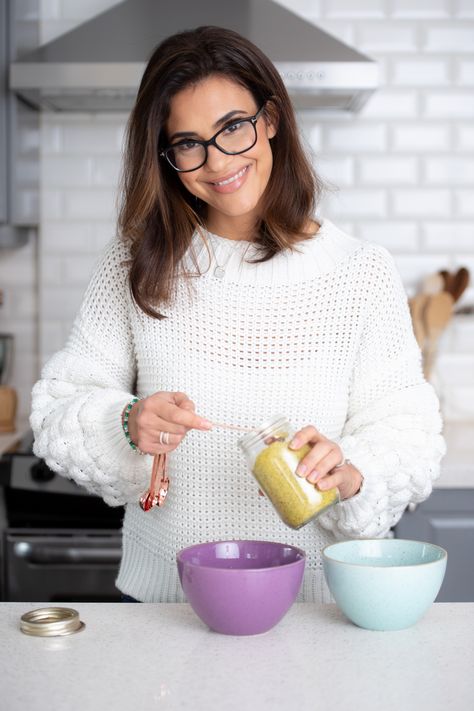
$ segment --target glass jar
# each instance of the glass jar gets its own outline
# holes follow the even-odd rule
[[[285,524],[294,529],[298,529],[339,501],[339,492],[337,488],[321,491],[312,483],[296,474],[296,469],[300,461],[311,449],[310,444],[294,450],[287,447],[295,434],[285,417],[277,417],[240,439],[239,443],[245,455],[251,470],[261,489],[271,502]]]

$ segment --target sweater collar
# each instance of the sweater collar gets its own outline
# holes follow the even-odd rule
[[[316,217],[321,226],[318,232],[308,239],[295,245],[293,249],[286,249],[265,262],[256,264],[250,262],[259,257],[259,245],[245,240],[234,240],[207,232],[203,236],[197,231],[193,236],[190,248],[184,258],[184,266],[194,273],[197,269],[193,264],[193,253],[200,272],[203,278],[218,281],[244,284],[248,286],[288,284],[301,283],[334,271],[356,251],[362,246],[362,242],[350,236],[334,225],[328,218]],[[225,265],[224,276],[219,281],[213,275],[216,264]],[[206,240],[211,243],[208,247]]]

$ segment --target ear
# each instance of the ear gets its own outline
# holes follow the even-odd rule
[[[267,135],[267,139],[271,139],[276,135],[278,128],[279,118],[277,109],[274,101],[270,99],[267,103],[265,110],[265,116]]]
[[[277,127],[272,121],[271,123],[267,123],[267,139],[271,139],[276,135],[277,131]]]

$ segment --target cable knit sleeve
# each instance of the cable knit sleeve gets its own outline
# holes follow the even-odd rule
[[[31,424],[35,438],[34,453],[45,460],[49,467],[103,498],[107,504],[114,506],[137,500],[148,482],[150,457],[137,455],[129,446],[121,428],[121,411],[131,399],[136,375],[134,346],[129,320],[130,310],[133,306],[128,286],[128,270],[124,263],[128,256],[126,245],[115,239],[107,249],[92,278],[65,348],[53,356],[45,365],[40,379],[33,388]]]
[[[364,476],[364,483],[360,493],[336,506],[319,518],[321,525],[330,530],[339,538],[385,536],[401,517],[407,505],[425,500],[431,494],[433,481],[439,476],[440,462],[445,450],[438,399],[431,385],[424,380],[419,349],[414,336],[405,292],[392,258],[384,248],[369,247],[370,265],[366,285],[369,303],[353,372],[347,420],[339,443],[345,455]]]

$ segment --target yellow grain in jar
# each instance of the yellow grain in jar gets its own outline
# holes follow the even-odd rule
[[[288,445],[294,435],[290,431],[290,424],[283,418],[277,418],[271,422],[260,427],[257,432],[242,438],[240,444],[245,453],[252,472],[262,490],[271,502],[285,524],[296,530],[339,501],[339,493],[337,488],[321,492],[317,486],[296,474],[296,468],[300,460],[310,451],[311,447],[306,445],[296,450],[290,449]]]

